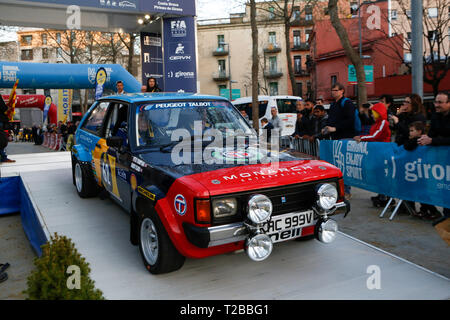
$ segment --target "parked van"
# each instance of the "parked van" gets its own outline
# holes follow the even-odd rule
[[[278,113],[283,125],[280,135],[283,136],[293,134],[295,130],[296,114],[296,102],[303,99],[301,97],[295,96],[283,96],[279,95],[275,96],[267,96],[262,95],[258,96],[259,106],[259,114],[260,128],[261,126],[261,119],[265,117],[270,121],[271,117],[271,108],[276,106]],[[252,96],[248,97],[243,97],[232,101],[233,105],[240,111],[245,110],[248,115],[250,120],[252,119]]]

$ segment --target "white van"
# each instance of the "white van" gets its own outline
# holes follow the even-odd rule
[[[295,96],[283,96],[279,95],[275,96],[265,96],[261,95],[258,96],[259,106],[259,111],[260,129],[261,127],[261,119],[265,117],[270,121],[271,117],[271,108],[276,107],[278,111],[278,114],[283,125],[280,135],[282,136],[294,134],[295,129],[295,125],[297,117],[296,108],[296,102],[303,99],[301,97]],[[251,121],[252,117],[252,96],[248,97],[241,97],[231,102],[239,111],[245,110]]]

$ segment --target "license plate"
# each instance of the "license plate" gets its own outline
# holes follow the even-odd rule
[[[302,235],[302,231],[303,227],[314,225],[314,214],[312,210],[310,211],[300,212],[296,212],[283,215],[277,216],[272,217],[268,222],[264,223],[260,231],[270,236],[273,243],[284,241],[299,237]]]

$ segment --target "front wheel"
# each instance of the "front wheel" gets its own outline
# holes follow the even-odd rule
[[[166,273],[178,270],[183,266],[185,259],[177,250],[172,243],[162,223],[154,210],[149,213],[146,213],[140,218],[138,234],[139,234],[139,248],[145,266],[148,271],[153,274],[159,274]]]

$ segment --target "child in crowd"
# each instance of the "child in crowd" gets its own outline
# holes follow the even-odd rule
[[[267,143],[270,143],[271,136],[271,132],[274,127],[268,120],[268,119],[264,117],[261,121],[261,123],[262,129],[267,131]]]
[[[425,134],[425,127],[423,121],[414,121],[409,126],[409,139],[404,144],[405,150],[412,151],[416,149],[418,145],[417,141],[421,136]],[[435,206],[421,203],[420,211],[414,214],[417,217],[422,218],[428,220],[433,220],[441,217],[441,215]]]
[[[382,103],[377,103],[369,108],[371,112],[375,122],[370,128],[369,135],[357,136],[353,139],[359,142],[365,141],[378,142],[390,142],[391,138],[391,133],[387,119],[387,110],[386,106]],[[374,206],[378,207],[386,205],[388,201],[388,197],[386,195],[378,194],[377,196],[371,197]]]

